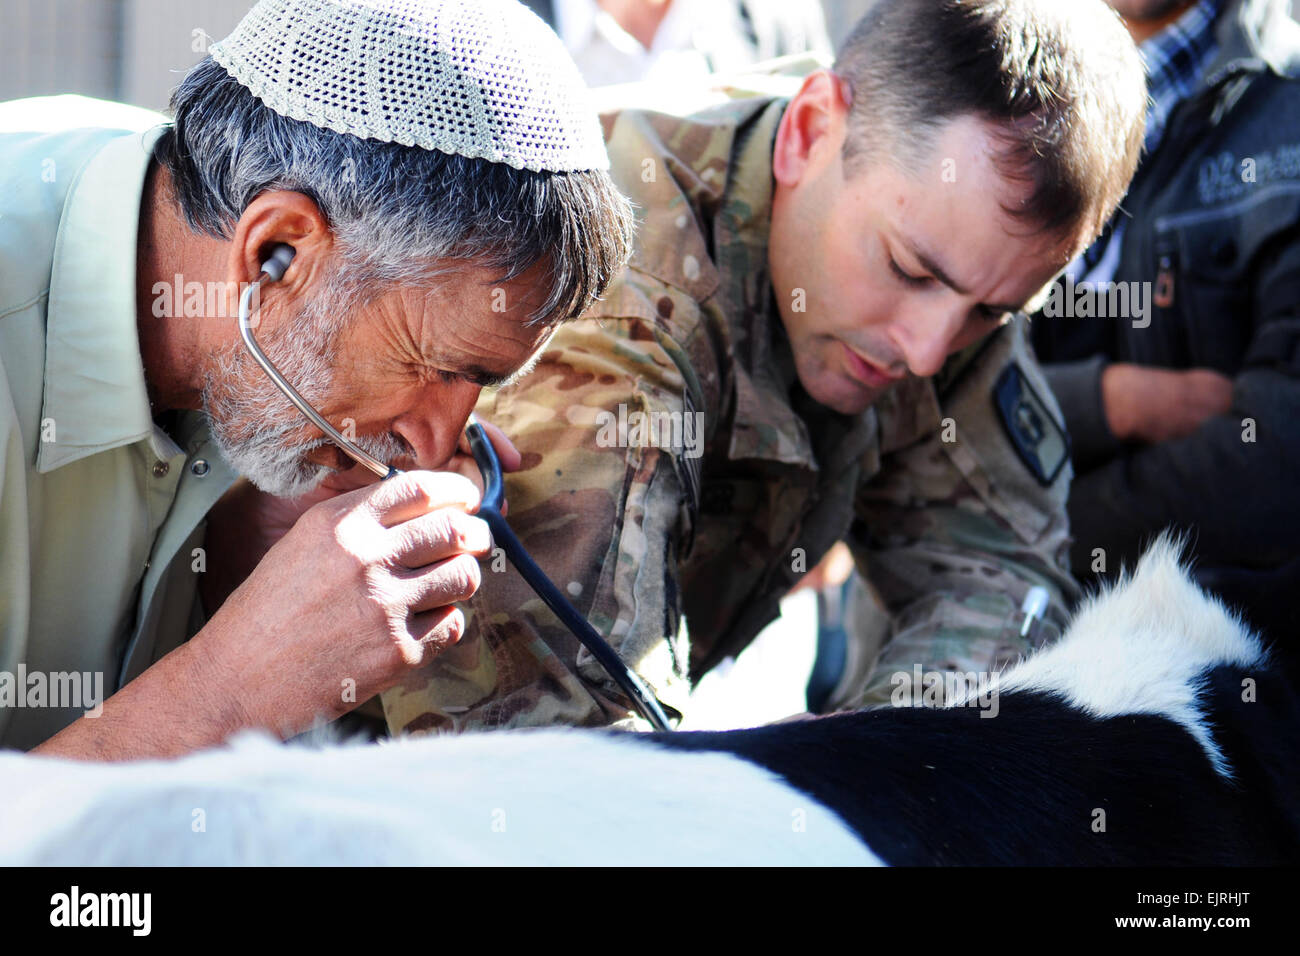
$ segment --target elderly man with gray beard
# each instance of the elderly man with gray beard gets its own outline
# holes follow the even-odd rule
[[[0,673],[104,672],[110,696],[95,716],[56,703],[0,708],[0,745],[66,756],[111,759],[180,754],[251,726],[289,734],[363,703],[457,639],[465,623],[454,604],[475,592],[491,535],[473,512],[480,496],[457,447],[481,387],[509,379],[537,353],[558,323],[581,313],[616,275],[629,253],[631,213],[609,177],[600,128],[571,59],[540,20],[510,0],[265,0],[181,82],[173,97],[174,123],[139,135],[112,129],[1,133],[0,280]],[[267,257],[288,245],[294,253],[286,272],[261,287],[256,334],[271,360],[324,418],[366,451],[405,471],[388,481],[334,496],[309,511],[223,604],[204,607],[205,517],[241,473],[265,493],[300,495],[352,462],[287,402],[245,349],[235,319],[241,290],[258,279]],[[165,293],[215,287],[216,316]],[[518,457],[497,433],[507,468]]]

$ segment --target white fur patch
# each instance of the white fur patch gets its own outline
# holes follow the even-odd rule
[[[880,865],[879,861],[838,817],[770,772],[729,754],[672,752],[636,739],[571,729],[406,739],[383,745],[345,745],[318,749],[281,745],[253,732],[237,736],[228,746],[174,760],[105,765],[0,753],[0,862],[8,864],[134,865],[237,864],[594,865]]]
[[[1206,670],[1224,664],[1252,667],[1264,664],[1264,655],[1259,641],[1238,618],[1193,583],[1180,562],[1182,545],[1165,533],[1145,552],[1131,578],[1123,577],[1115,587],[1090,599],[1081,607],[1061,640],[1003,674],[994,686],[998,692],[1033,691],[1057,693],[1074,706],[1099,718],[1138,713],[1162,715],[1180,724],[1201,744],[1217,772],[1230,777],[1231,771],[1208,726],[1199,697],[1202,675]]]

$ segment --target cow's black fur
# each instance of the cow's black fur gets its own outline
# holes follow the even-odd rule
[[[402,740],[388,746],[280,747],[257,734],[179,760],[105,765],[0,753],[0,861],[35,863],[561,863],[669,865],[734,863],[945,864],[1256,864],[1300,862],[1300,702],[1243,622],[1194,587],[1177,563],[1177,546],[1163,539],[1119,587],[1084,603],[1061,641],[991,680],[966,707],[957,699],[944,709],[892,707],[739,731],[656,735],[558,730]],[[191,817],[201,806],[206,828],[192,832]]]
[[[1300,773],[1295,760],[1300,731],[1300,707],[1277,673],[1219,667],[1206,674],[1204,700],[1214,734],[1236,775],[1232,781],[1215,772],[1200,745],[1175,721],[1151,714],[1094,719],[1050,694],[1017,691],[1002,696],[998,717],[981,717],[979,708],[885,708],[737,731],[654,735],[657,745],[676,749],[730,752],[769,768],[840,815],[885,862],[896,865],[953,864],[1031,864],[1190,865],[1300,863]],[[1244,678],[1256,681],[1256,702],[1242,701]]]

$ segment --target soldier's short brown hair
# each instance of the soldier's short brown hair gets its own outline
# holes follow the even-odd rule
[[[1146,99],[1145,75],[1138,52],[1117,14],[1101,0],[877,0],[845,41],[834,69],[852,88],[853,100],[844,152],[846,168],[851,173],[870,160],[886,158],[905,170],[927,155],[939,130],[949,121],[970,115],[995,123],[1005,149],[993,159],[1004,179],[1033,185],[1028,200],[1007,210],[1014,218],[1055,234],[1087,224],[1097,234],[1123,198],[1138,162],[1145,129]]]

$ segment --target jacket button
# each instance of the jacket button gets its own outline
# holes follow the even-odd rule
[[[165,461],[160,460],[155,462],[152,468],[152,473],[155,478],[163,478],[169,473],[169,463]]]
[[[1230,265],[1235,261],[1237,254],[1237,247],[1235,241],[1226,238],[1218,240],[1212,247],[1211,252],[1212,257],[1217,264],[1224,266]]]
[[[195,460],[191,465],[190,469],[193,475],[197,477],[202,477],[209,473],[210,469],[209,463],[204,459],[199,459]]]

